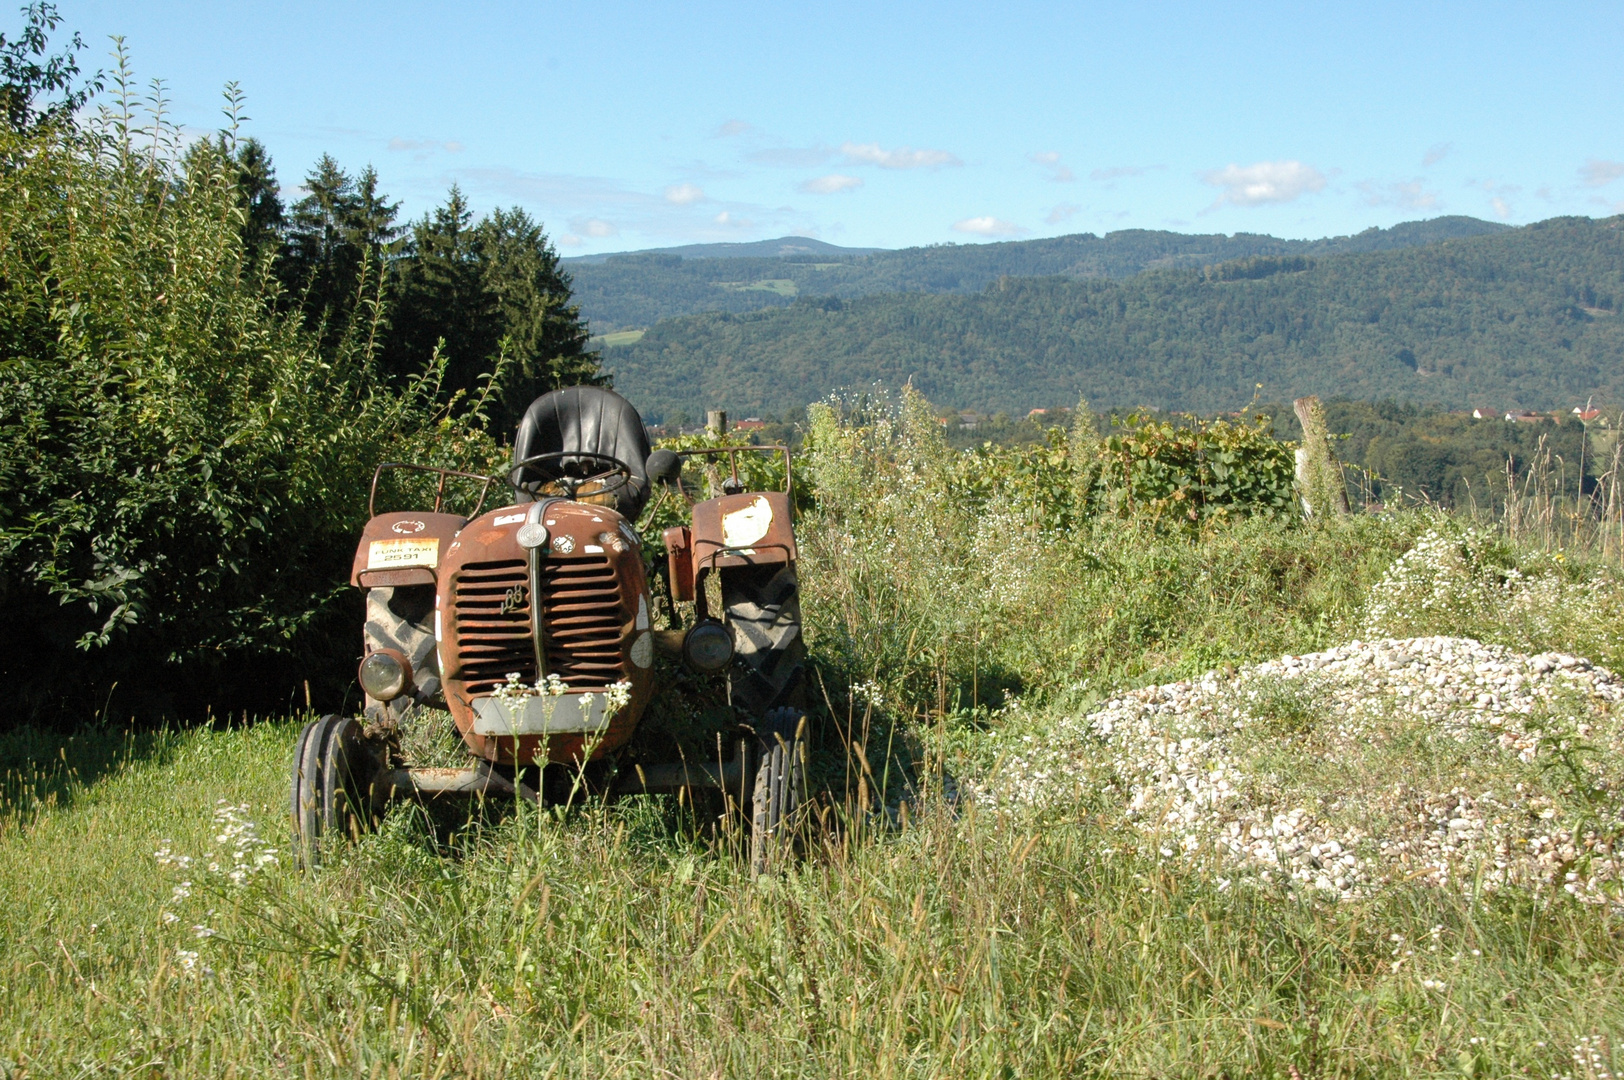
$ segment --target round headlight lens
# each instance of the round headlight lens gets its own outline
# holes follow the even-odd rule
[[[359,680],[363,688],[370,697],[380,701],[389,701],[401,695],[411,683],[410,662],[394,649],[380,649],[369,654],[362,660],[359,670]]]
[[[734,644],[731,634],[723,624],[714,620],[698,623],[688,631],[683,640],[683,656],[688,664],[698,670],[706,672],[720,671],[732,661],[734,654]]]

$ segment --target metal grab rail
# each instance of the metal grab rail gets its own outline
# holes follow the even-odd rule
[[[377,516],[375,507],[377,490],[382,474],[387,470],[415,471],[438,474],[433,513],[439,513],[442,509],[447,478],[452,477],[483,482],[478,500],[473,510],[467,517],[471,519],[478,516],[491,486],[498,481],[495,477],[448,468],[397,462],[383,462],[376,467],[369,491],[368,518]]]
[[[793,479],[792,455],[788,445],[764,445],[755,446],[702,448],[673,451],[678,457],[728,455],[731,477],[735,483],[739,483],[737,457],[740,452],[757,453],[780,453],[784,456],[786,477],[783,490],[787,494],[792,493]]]

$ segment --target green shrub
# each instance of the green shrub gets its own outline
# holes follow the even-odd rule
[[[871,398],[813,407],[804,470],[812,485],[814,509],[801,528],[809,637],[827,672],[848,683],[874,683],[904,712],[935,712],[997,704],[1003,692],[1043,695],[1174,673],[1194,673],[1237,656],[1259,659],[1326,636],[1356,619],[1365,589],[1424,526],[1415,517],[1349,518],[1321,531],[1300,528],[1291,483],[1291,446],[1250,425],[1223,422],[1183,427],[1141,416],[1130,417],[1102,437],[1086,422],[1038,447],[948,451],[929,404],[911,391],[889,404]]]
[[[490,459],[490,444],[434,401],[437,366],[397,393],[375,378],[371,327],[359,324],[325,357],[311,335],[277,312],[277,288],[267,262],[251,263],[243,255],[231,133],[186,151],[155,94],[146,126],[139,131],[127,70],[121,67],[117,104],[80,129],[52,125],[29,133],[0,132],[0,481],[8,495],[0,505],[0,671],[29,714],[102,707],[115,683],[122,688],[116,708],[169,711],[286,701],[300,681],[347,669],[360,623],[344,584],[374,462],[399,455],[455,463]]]

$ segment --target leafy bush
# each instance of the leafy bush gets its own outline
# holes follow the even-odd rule
[[[156,93],[140,129],[127,69],[120,65],[117,103],[81,129],[55,125],[26,133],[0,132],[0,481],[9,495],[0,507],[0,671],[29,714],[101,705],[116,683],[122,706],[156,711],[286,700],[300,681],[347,668],[359,619],[341,599],[374,461],[399,454],[454,464],[490,458],[491,444],[434,401],[437,366],[397,393],[377,380],[371,358],[371,328],[360,324],[326,357],[298,323],[280,314],[270,265],[245,258],[231,139],[196,144],[182,156],[180,132],[165,120]]]
[[[872,683],[904,712],[935,712],[997,704],[1003,691],[1045,696],[1117,681],[1196,672],[1237,655],[1257,659],[1323,638],[1356,617],[1366,587],[1423,527],[1411,518],[1357,517],[1318,531],[1299,527],[1290,484],[1291,447],[1254,426],[1223,423],[1182,427],[1133,416],[1102,437],[1086,422],[1038,447],[948,451],[930,406],[907,391],[897,403],[868,398],[814,407],[804,469],[813,487],[814,508],[801,529],[809,639],[826,672],[850,684]]]

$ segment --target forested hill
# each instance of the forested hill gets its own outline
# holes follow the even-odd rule
[[[635,256],[675,256],[688,259],[712,258],[719,259],[756,258],[777,258],[807,256],[838,258],[863,256],[886,249],[872,248],[841,247],[808,237],[786,236],[777,239],[749,242],[704,243],[629,252],[607,253],[568,257],[562,260],[570,268],[581,265],[600,264],[609,260]]]
[[[804,294],[849,299],[886,292],[974,293],[1000,278],[1060,275],[1076,279],[1129,277],[1150,269],[1201,266],[1258,255],[1307,257],[1394,249],[1502,231],[1508,227],[1467,217],[1445,217],[1317,240],[1284,240],[1259,234],[1189,235],[1163,231],[1135,230],[987,244],[944,245],[877,252],[855,257],[816,241],[773,240],[762,245],[726,245],[729,258],[709,257],[724,245],[706,245],[565,261],[574,281],[574,295],[595,334],[648,326],[667,318],[710,311],[742,312],[788,305]],[[759,247],[758,257],[740,257]]]
[[[743,314],[714,313],[661,322],[636,343],[604,353],[617,386],[653,418],[670,409],[729,408],[739,415],[783,413],[843,387],[912,382],[934,402],[964,408],[1017,411],[1087,399],[1099,406],[1145,406],[1206,412],[1241,408],[1261,383],[1263,399],[1286,400],[1301,394],[1422,401],[1451,407],[1556,408],[1586,400],[1624,401],[1624,216],[1609,219],[1561,218],[1513,230],[1396,250],[1322,256],[1264,256],[1197,269],[1153,271],[1124,281],[1005,277],[976,294],[896,294],[800,301],[788,307]]]

